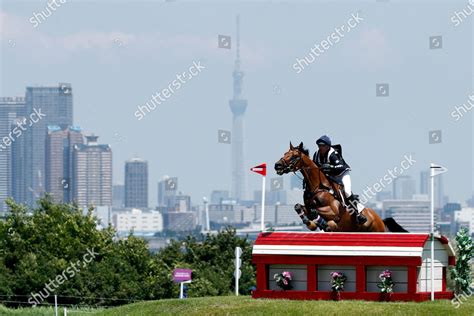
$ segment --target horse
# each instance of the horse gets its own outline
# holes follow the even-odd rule
[[[306,191],[304,197],[304,205],[296,204],[295,209],[309,229],[313,231],[318,228],[318,223],[314,220],[319,214],[327,223],[327,227],[326,231],[337,232],[407,232],[401,226],[397,224],[393,218],[389,218],[382,220],[373,209],[366,207],[362,210],[362,214],[368,219],[363,225],[356,224],[355,214],[349,213],[343,201],[344,197],[341,193],[342,189],[340,185],[331,183],[323,172],[317,166],[309,156],[309,151],[305,149],[302,142],[298,147],[294,147],[290,141],[290,149],[285,153],[281,159],[276,162],[274,167],[277,174],[282,175],[291,172],[295,173],[301,171],[306,183]],[[340,201],[329,191],[333,190],[336,195],[339,192]]]

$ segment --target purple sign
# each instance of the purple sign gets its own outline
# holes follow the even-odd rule
[[[175,269],[173,272],[173,278],[174,282],[181,282],[188,281],[192,279],[192,270],[190,269]]]

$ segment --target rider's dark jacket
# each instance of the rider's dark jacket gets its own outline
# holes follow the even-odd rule
[[[331,147],[327,154],[321,158],[318,151],[314,154],[313,159],[314,163],[320,168],[323,164],[330,164],[331,168],[328,172],[329,175],[334,176],[338,176],[349,170],[350,170],[350,166],[345,162],[341,154],[335,149]]]

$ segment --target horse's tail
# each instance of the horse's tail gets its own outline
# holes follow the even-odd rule
[[[383,221],[387,230],[391,232],[409,232],[406,230],[395,221],[392,217],[387,217],[389,218],[385,218]]]

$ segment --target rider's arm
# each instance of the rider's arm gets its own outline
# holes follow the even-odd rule
[[[340,156],[340,155],[336,153],[332,153],[329,158],[329,162],[331,166],[331,171],[335,173],[339,173],[345,171],[347,168],[347,166],[344,161]]]

